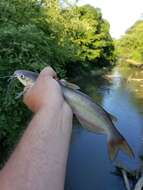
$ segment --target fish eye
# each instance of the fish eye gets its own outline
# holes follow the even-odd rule
[[[23,79],[26,77],[23,75],[19,76]]]

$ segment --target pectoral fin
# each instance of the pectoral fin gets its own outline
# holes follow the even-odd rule
[[[19,99],[24,93],[24,91],[21,92],[16,95],[15,99]]]

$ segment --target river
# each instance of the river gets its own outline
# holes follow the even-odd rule
[[[116,127],[127,140],[131,147],[132,147],[135,154],[135,159],[131,159],[127,157],[127,156],[120,152],[119,153],[114,162],[111,162],[108,157],[107,147],[106,136],[102,135],[99,135],[89,132],[82,128],[78,127],[74,127],[73,132],[70,149],[67,167],[67,173],[66,177],[65,190],[124,190],[125,188],[121,177],[114,175],[113,173],[115,169],[114,165],[116,161],[120,161],[124,165],[125,165],[130,169],[136,169],[140,167],[140,161],[139,156],[143,154],[143,80],[143,71],[131,68],[125,68],[116,67],[112,71],[101,76],[101,75],[82,78],[76,82],[81,86],[81,89],[89,95],[96,101],[102,105],[105,109],[114,115],[118,118],[116,125]],[[80,125],[76,121],[73,125]]]

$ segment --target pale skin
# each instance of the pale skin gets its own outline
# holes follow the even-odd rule
[[[35,84],[32,88],[28,89],[24,96],[24,102],[28,107],[32,111],[35,113],[33,118],[27,128],[24,134],[12,155],[0,173],[0,189],[5,190],[63,190],[64,188],[66,165],[71,134],[72,126],[72,111],[68,104],[66,103],[64,99],[59,85],[55,79],[56,75],[55,71],[50,67],[46,67],[40,74]]]

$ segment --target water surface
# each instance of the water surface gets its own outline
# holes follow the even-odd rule
[[[129,159],[127,156],[120,152],[119,153],[115,161],[119,161],[126,166],[131,169],[137,169],[140,165],[139,155],[143,154],[143,82],[142,80],[143,76],[143,72],[138,70],[127,68],[115,68],[112,72],[108,73],[104,76],[96,76],[81,78],[78,82],[83,90],[85,92],[90,95],[93,99],[102,105],[106,110],[110,112],[118,118],[118,122],[116,123],[116,127],[127,140],[130,145],[133,149],[136,156],[134,160]],[[113,175],[112,171],[115,171],[114,162],[111,162],[108,157],[106,138],[106,136],[94,134],[87,131],[79,127],[80,128],[74,128],[73,133],[68,162],[67,169],[67,174],[66,179],[65,190],[124,190],[124,185],[122,180],[119,176]]]

